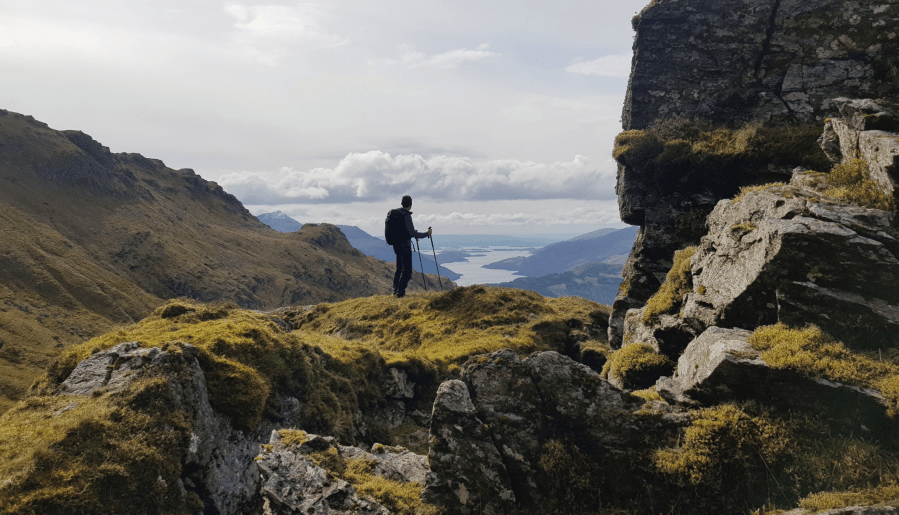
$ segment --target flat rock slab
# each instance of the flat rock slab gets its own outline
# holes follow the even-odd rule
[[[812,379],[790,370],[775,369],[762,360],[759,352],[748,343],[750,331],[711,327],[690,343],[678,362],[674,376],[660,378],[656,385],[657,393],[670,402],[692,405],[711,405],[734,400],[754,400],[783,409],[803,411],[821,415],[839,432],[858,436],[879,438],[887,436],[896,430],[896,422],[887,415],[882,396],[875,390],[846,385],[821,379]]]

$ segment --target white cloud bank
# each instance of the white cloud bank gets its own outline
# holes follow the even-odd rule
[[[321,23],[327,17],[322,11],[311,5],[293,7],[278,5],[262,5],[248,6],[237,3],[231,3],[224,6],[224,11],[235,19],[234,28],[238,29],[234,37],[234,43],[247,57],[269,66],[277,66],[286,55],[294,49],[301,50],[309,48],[332,48],[349,43],[348,39],[328,32]]]
[[[372,202],[398,198],[405,194],[437,200],[472,201],[557,199],[614,200],[614,179],[616,171],[613,160],[598,163],[579,155],[571,161],[546,164],[513,160],[476,161],[469,158],[452,156],[390,155],[380,151],[350,153],[333,168],[316,168],[306,171],[283,168],[277,173],[243,172],[222,176],[217,182],[247,205],[272,205],[294,203],[327,203]]]
[[[399,48],[404,52],[400,60],[392,59],[386,60],[386,64],[401,64],[410,68],[419,68],[426,67],[444,69],[454,69],[466,62],[482,61],[501,55],[488,50],[490,45],[485,43],[472,50],[464,48],[447,51],[442,53],[429,55],[415,50],[410,46],[404,45]]]
[[[630,73],[631,67],[632,54],[607,55],[591,61],[587,61],[576,63],[566,68],[567,72],[586,75],[609,77],[628,77]]]

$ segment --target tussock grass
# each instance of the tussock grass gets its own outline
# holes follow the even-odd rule
[[[855,159],[850,162],[835,165],[829,174],[824,175],[824,181],[827,187],[821,191],[822,195],[833,198],[844,199],[855,205],[885,210],[895,211],[896,207],[894,199],[886,194],[870,177],[867,162],[861,159]]]
[[[360,496],[369,496],[392,512],[399,515],[438,515],[443,512],[438,508],[421,502],[420,497],[423,487],[420,483],[412,482],[405,483],[377,476],[373,472],[379,462],[370,459],[362,458],[346,459],[338,453],[337,449],[332,447],[326,451],[308,454],[309,458],[327,471],[332,480],[337,479],[342,479],[353,485]]]
[[[753,402],[741,404],[724,404],[691,412],[691,422],[673,447],[663,447],[653,453],[653,467],[678,488],[678,496],[691,507],[682,513],[780,513],[773,506],[795,506],[798,501],[801,507],[816,510],[878,503],[890,497],[899,482],[899,458],[894,451],[856,438],[836,437],[830,434],[823,423],[813,418],[778,412]]]
[[[94,396],[30,397],[0,417],[0,513],[9,515],[31,513],[67,515],[72,513],[113,514],[129,513],[140,514],[153,513],[192,514],[202,510],[202,501],[193,493],[182,496],[178,486],[182,473],[180,458],[190,440],[190,430],[184,413],[175,409],[175,402],[164,378],[137,382],[124,392]]]
[[[688,247],[675,253],[673,265],[660,289],[647,302],[643,312],[642,319],[643,323],[650,323],[660,315],[672,312],[681,303],[683,295],[692,291],[691,260],[696,251],[696,247]]]
[[[824,492],[813,494],[801,500],[799,506],[814,513],[821,511],[856,506],[871,506],[876,505],[899,506],[899,486],[891,485],[875,488],[844,492]]]
[[[655,464],[661,472],[675,477],[679,484],[709,487],[715,490],[721,489],[727,483],[757,476],[752,471],[776,466],[788,456],[793,445],[789,428],[773,418],[764,410],[754,405],[742,406],[729,404],[693,411],[690,426],[685,430],[683,443],[678,449],[660,449],[655,454]]]
[[[821,378],[852,385],[878,389],[887,401],[888,411],[891,416],[899,415],[899,363],[877,359],[870,355],[853,352],[843,344],[813,325],[803,328],[791,328],[783,324],[758,327],[749,338],[749,343],[756,349],[762,351],[761,358],[775,368],[791,369],[810,377]]]
[[[761,185],[747,186],[741,187],[738,194],[733,198],[733,202],[738,202],[742,200],[746,194],[758,191],[763,191],[771,189],[775,189],[786,188],[788,185],[785,183],[779,182],[770,183]]]

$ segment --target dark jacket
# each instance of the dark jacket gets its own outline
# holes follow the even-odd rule
[[[412,219],[412,212],[408,211],[403,208],[400,208],[391,210],[390,217],[399,215],[403,217],[407,235],[400,241],[403,243],[409,241],[414,237],[417,239],[429,237],[428,236],[427,232],[417,232],[414,227]]]

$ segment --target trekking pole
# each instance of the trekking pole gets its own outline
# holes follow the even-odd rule
[[[441,291],[443,290],[442,285],[442,279],[439,273],[439,265],[437,262],[436,253],[432,237],[429,234],[429,240],[431,240],[432,246],[432,251],[434,254],[435,266],[437,270],[438,277]]]
[[[423,278],[423,283],[425,287],[427,293],[427,289],[426,274],[424,273],[423,266],[420,251],[420,247],[418,242],[418,238],[415,238],[415,243],[418,251],[420,262],[421,271]]]

